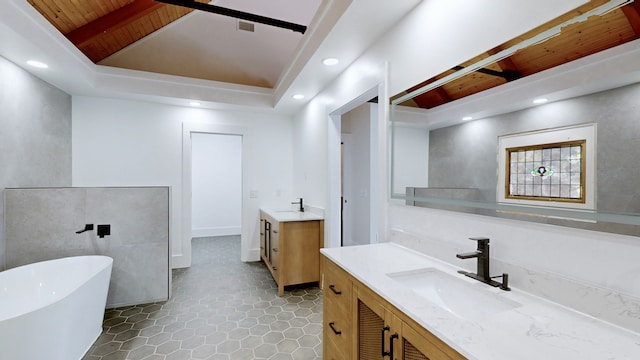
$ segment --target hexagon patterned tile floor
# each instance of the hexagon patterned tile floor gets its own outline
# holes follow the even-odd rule
[[[234,360],[238,359],[311,360],[322,358],[322,293],[318,287],[288,288],[283,297],[278,297],[276,284],[263,263],[244,263],[240,261],[240,240],[238,236],[202,238],[193,239],[193,262],[190,268],[173,270],[172,296],[169,301],[107,310],[102,334],[82,360]]]

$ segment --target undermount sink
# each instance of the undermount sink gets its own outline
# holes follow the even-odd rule
[[[520,307],[519,303],[504,297],[505,293],[497,293],[481,288],[482,284],[473,284],[434,268],[424,268],[415,270],[385,274],[390,278],[407,287],[420,296],[437,306],[463,319],[478,320],[485,319],[492,315]]]

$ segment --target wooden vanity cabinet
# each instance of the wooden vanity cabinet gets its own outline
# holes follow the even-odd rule
[[[260,240],[261,256],[278,286],[278,296],[284,296],[284,286],[316,282],[320,282],[320,249],[323,245],[323,231],[324,225],[322,220],[280,222],[261,211],[260,231],[261,235]]]
[[[323,347],[324,360],[343,360],[352,359],[353,328],[352,298],[353,292],[351,279],[347,273],[323,256],[323,262],[322,266],[323,272]]]
[[[324,349],[325,359],[392,360],[466,360],[463,356],[432,334],[356,279],[351,276],[327,258],[323,257],[324,273]],[[341,298],[333,295],[329,285],[340,284],[352,288],[352,293]],[[328,323],[342,324],[340,336],[336,335]],[[347,310],[343,309],[346,298],[350,298],[350,306]],[[344,311],[352,313],[344,315]],[[346,319],[341,323],[340,318]]]

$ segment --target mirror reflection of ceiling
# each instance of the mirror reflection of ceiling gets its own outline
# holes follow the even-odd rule
[[[230,17],[149,0],[102,0],[80,1],[58,0],[26,0],[90,60],[100,65],[244,85],[274,88],[286,69],[293,62],[306,35],[286,29],[237,19]],[[221,7],[302,25],[309,26],[317,13],[327,4],[321,0],[272,0],[268,1],[236,0],[194,0],[200,3],[208,3]]]
[[[430,109],[463,98],[554,67],[628,42],[640,38],[640,0],[621,7],[601,16],[592,16],[586,21],[564,27],[559,35],[521,50],[508,57],[421,94],[398,105]],[[392,98],[393,100],[445,77],[514,45],[586,12],[598,4],[590,3],[558,18],[451,69],[421,83]]]

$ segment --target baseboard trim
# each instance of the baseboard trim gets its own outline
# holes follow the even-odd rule
[[[223,236],[240,235],[241,233],[241,227],[231,226],[233,227],[226,227],[204,228],[200,228],[192,229],[192,238],[207,237]]]

